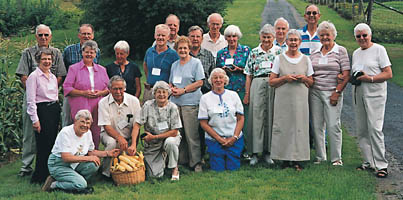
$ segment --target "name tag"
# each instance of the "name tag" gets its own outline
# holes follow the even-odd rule
[[[232,58],[227,58],[225,61],[225,65],[230,65],[234,64],[234,59]]]
[[[159,76],[160,76],[161,69],[157,68],[153,68],[152,71],[152,75]]]
[[[173,79],[173,83],[176,84],[181,84],[182,78],[183,77],[178,76],[174,76]]]
[[[328,64],[328,58],[326,55],[325,57],[321,57],[319,60],[319,64]]]
[[[271,63],[268,61],[263,61],[261,64],[261,68],[271,68]]]
[[[128,121],[124,120],[121,120],[118,124],[118,128],[122,130],[123,129],[130,124],[126,122]]]
[[[163,122],[158,122],[157,125],[158,130],[163,131],[161,130],[165,130],[169,128],[168,125],[169,124],[165,121]]]
[[[222,107],[216,106],[218,107],[213,107],[213,113],[218,114],[220,114],[224,112],[224,108]]]
[[[57,87],[53,84],[48,84],[47,88],[49,89],[47,90],[55,90],[56,88]]]

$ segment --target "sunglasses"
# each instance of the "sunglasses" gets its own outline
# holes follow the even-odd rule
[[[358,38],[362,38],[360,37],[365,38],[369,35],[367,34],[363,34],[361,35],[357,35],[354,37]]]
[[[50,35],[48,34],[36,34],[40,37],[44,37],[42,36],[48,37]]]
[[[310,16],[312,14],[314,16],[318,14],[318,12],[314,11],[310,12],[312,11],[308,11],[307,10],[306,15]]]

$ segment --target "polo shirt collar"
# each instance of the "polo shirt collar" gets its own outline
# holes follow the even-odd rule
[[[339,53],[339,49],[340,47],[336,42],[332,49],[328,52],[328,54],[333,53],[331,52],[338,54]],[[316,53],[321,51],[321,49],[323,46],[322,44],[321,47],[315,50],[312,54]]]
[[[125,92],[123,96],[123,101],[121,105],[125,105],[128,106],[127,94]],[[108,104],[111,104],[115,102],[114,98],[113,98],[112,94],[109,94],[108,97]],[[117,102],[116,104],[118,105]]]

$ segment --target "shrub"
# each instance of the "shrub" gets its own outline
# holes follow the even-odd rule
[[[127,1],[123,0],[109,1],[87,0],[82,2],[80,6],[84,11],[84,17],[81,23],[90,23],[95,26],[96,34],[96,39],[102,46],[103,53],[112,53],[114,44],[119,40],[124,40],[128,41],[131,47],[131,57],[134,58],[134,54],[139,58],[143,57],[146,49],[153,43],[154,37],[154,29],[155,25],[165,22],[165,17],[172,13],[177,15],[181,21],[179,34],[187,34],[187,29],[192,25],[199,25],[205,28],[207,16],[215,11],[223,14],[227,3],[232,0],[156,0],[152,1],[146,0],[137,0]]]
[[[392,26],[389,24],[375,24],[371,25],[372,34],[372,38],[374,42],[381,43],[403,43],[403,37],[402,28],[394,26]]]

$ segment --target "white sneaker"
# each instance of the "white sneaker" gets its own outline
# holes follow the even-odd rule
[[[258,163],[258,159],[257,155],[253,155],[250,160],[250,165],[252,166],[257,164]]]
[[[274,162],[270,157],[270,155],[266,154],[264,158],[265,162],[270,165],[274,164]]]

